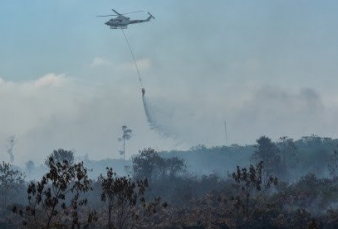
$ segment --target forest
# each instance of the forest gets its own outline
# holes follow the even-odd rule
[[[266,136],[259,137],[254,145],[236,145],[207,148],[201,144],[186,151],[177,150],[158,152],[151,148],[141,150],[129,160],[116,159],[101,161],[77,160],[73,151],[58,149],[47,155],[43,166],[37,167],[32,161],[26,162],[26,168],[20,168],[4,161],[0,163],[0,228],[115,228],[119,229],[130,228],[338,228],[338,139],[327,138],[311,135],[295,140],[286,136],[274,141]]]

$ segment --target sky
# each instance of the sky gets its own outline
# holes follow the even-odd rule
[[[208,147],[235,144],[253,144],[260,136],[265,135],[276,141],[279,137],[288,136],[295,139],[313,134],[325,137],[338,138],[338,92],[335,87],[338,83],[338,1],[290,0],[267,0],[245,1],[215,0],[209,1],[195,0],[121,1],[60,0],[10,1],[0,0],[0,160],[10,160],[7,151],[9,137],[15,135],[16,143],[14,151],[15,163],[22,165],[30,159],[40,163],[55,149],[61,148],[75,151],[77,156],[87,155],[91,159],[118,158],[122,145],[118,140],[122,133],[121,126],[126,125],[133,131],[126,150],[127,158],[148,146],[157,150],[186,149],[201,144]],[[120,30],[111,30],[104,23],[110,18],[96,18],[97,15],[112,14],[112,7],[121,13],[142,10],[143,12],[127,15],[132,19],[146,19],[148,10],[156,18],[147,23],[130,25],[124,30],[134,54],[142,82],[140,86],[137,72],[125,38]],[[153,123],[148,122],[142,99],[141,86],[146,89],[145,102]],[[226,121],[227,139],[225,132]]]

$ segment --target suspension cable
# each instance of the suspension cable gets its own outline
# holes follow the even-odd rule
[[[135,57],[132,50],[129,42],[126,35],[125,34],[124,30],[122,28],[121,30],[122,32],[129,48],[131,54],[134,62],[135,67],[137,71],[138,77],[141,87],[142,89],[143,87],[142,82],[138,66],[136,62]]]

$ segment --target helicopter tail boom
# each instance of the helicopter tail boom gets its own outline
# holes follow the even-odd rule
[[[131,24],[139,23],[146,22],[147,22],[151,20],[151,19],[155,19],[155,17],[148,12],[149,16],[149,17],[143,20],[132,20],[128,23]]]

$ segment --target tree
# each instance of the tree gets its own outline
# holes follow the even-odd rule
[[[171,158],[165,159],[166,175],[168,175],[172,178],[173,177],[177,177],[178,175],[187,171],[187,167],[183,159],[181,159],[177,157],[173,157]]]
[[[144,198],[146,187],[147,189],[148,184],[146,179],[134,182],[130,177],[117,177],[111,168],[107,168],[107,176],[105,177],[101,175],[99,178],[102,187],[101,200],[106,203],[107,208],[108,220],[108,228],[110,229],[117,228],[121,229],[126,227],[126,225],[130,222],[131,218],[136,217],[136,209],[138,205],[146,206],[145,198]]]
[[[91,190],[91,182],[88,178],[87,169],[83,166],[83,162],[75,164],[73,164],[66,160],[61,161],[53,156],[56,154],[51,154],[48,158],[48,165],[49,171],[42,177],[41,181],[31,181],[27,188],[28,200],[28,205],[24,208],[20,208],[16,206],[13,209],[14,212],[20,214],[24,219],[24,224],[30,227],[43,228],[49,228],[57,226],[66,226],[70,224],[74,227],[80,225],[81,221],[80,217],[78,213],[79,207],[84,205],[88,202],[86,198],[81,198],[81,194]],[[87,221],[88,224],[93,218],[92,214],[89,214]],[[58,150],[61,152],[66,152],[62,150]]]
[[[28,160],[30,161],[26,162],[25,166],[26,164],[26,170],[27,170],[29,174],[33,171],[34,167],[35,166],[33,161],[32,160]]]
[[[121,137],[117,140],[122,141],[123,141],[123,150],[121,151],[120,152],[121,155],[124,155],[124,160],[126,160],[126,140],[129,140],[131,137],[132,130],[128,129],[126,125],[123,125],[122,128],[122,133],[123,131],[122,137]]]
[[[275,143],[272,142],[271,139],[265,136],[261,136],[257,141],[256,149],[252,157],[257,161],[263,161],[264,163],[264,171],[263,171],[266,177],[278,173],[280,168],[280,156],[279,154],[280,152],[278,148]]]
[[[13,135],[9,137],[8,140],[8,147],[7,152],[10,156],[10,162],[13,163],[14,163],[14,146],[15,146],[17,142],[15,136],[16,135]]]
[[[281,153],[282,165],[282,170],[285,175],[287,175],[288,169],[294,161],[296,154],[296,152],[297,148],[295,143],[292,138],[289,138],[285,136],[284,136],[280,138],[278,143],[279,149],[280,155]]]
[[[331,156],[329,162],[327,166],[331,177],[334,179],[337,179],[338,175],[338,154],[337,150],[334,150],[334,152]]]
[[[136,179],[147,178],[151,184],[154,179],[163,178],[165,176],[169,176],[173,177],[178,175],[181,173],[186,171],[186,166],[183,159],[179,159],[178,157],[169,158],[167,159],[160,157],[158,153],[154,149],[148,148],[140,151],[138,155],[132,158],[132,166],[133,174]]]
[[[0,165],[0,193],[1,205],[5,207],[7,206],[8,202],[8,198],[11,193],[15,191],[18,187],[24,183],[24,174],[19,171],[11,167],[13,166],[8,163],[6,163],[3,161]]]
[[[141,179],[146,178],[151,182],[153,178],[157,175],[159,175],[159,171],[158,170],[160,166],[164,165],[164,160],[158,154],[154,149],[149,148],[143,150],[138,153],[140,154],[132,158],[132,165],[133,175],[135,179]]]
[[[48,168],[50,164],[50,158],[53,158],[54,163],[56,164],[60,162],[61,163],[65,162],[65,161],[69,164],[67,165],[72,165],[74,162],[74,153],[75,152],[62,149],[57,149],[59,150],[54,150],[53,153],[52,153],[46,158],[45,163],[45,164]]]
[[[255,211],[259,210],[259,211],[263,210],[258,208],[258,205],[261,204],[261,198],[263,198],[266,191],[273,185],[277,185],[278,181],[276,177],[269,177],[264,185],[263,180],[263,160],[256,165],[256,167],[250,165],[249,169],[245,168],[241,168],[237,165],[237,171],[232,174],[232,177],[235,181],[237,185],[238,190],[237,195],[231,198],[234,204],[235,209],[244,214],[246,220],[251,218]],[[241,220],[243,219],[241,216]]]

